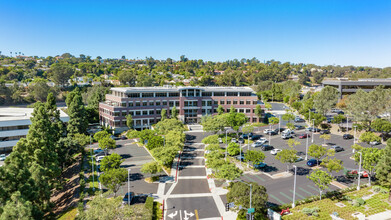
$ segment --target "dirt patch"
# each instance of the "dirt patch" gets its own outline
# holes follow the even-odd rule
[[[60,179],[62,179],[62,184],[61,184],[63,188],[60,190],[53,190],[52,193],[51,200],[54,204],[53,212],[57,217],[63,212],[67,210],[68,208],[76,206],[79,196],[79,187],[80,189],[79,180],[79,174],[81,170],[81,155],[76,158],[76,162],[64,170],[62,174]]]

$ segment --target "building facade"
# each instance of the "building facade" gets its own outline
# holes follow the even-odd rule
[[[26,137],[28,131],[31,124],[30,117],[32,118],[33,108],[0,108],[0,152],[10,151],[16,144],[20,139]],[[69,122],[69,116],[64,113],[64,112],[60,110],[60,119],[64,122]]]
[[[340,93],[341,97],[344,95],[349,95],[355,93],[358,89],[362,89],[364,91],[368,92],[372,90],[376,87],[382,85],[387,89],[391,88],[391,80],[390,78],[386,79],[367,79],[349,80],[346,78],[338,78],[336,79],[327,79],[322,81],[322,85],[325,86],[331,86],[337,88]]]
[[[237,111],[246,114],[250,122],[259,122],[263,120],[255,114],[255,106],[260,103],[257,96],[251,88],[247,87],[181,87],[165,86],[163,87],[120,87],[111,89],[111,94],[107,94],[105,102],[100,103],[99,108],[100,121],[103,126],[107,126],[114,129],[119,133],[127,129],[126,124],[126,117],[128,114],[132,115],[133,121],[133,128],[138,129],[145,129],[161,120],[161,110],[166,108],[169,115],[174,105],[178,112],[179,119],[185,123],[199,123],[203,115],[213,115],[217,113],[217,108],[220,104],[227,113],[232,105]],[[264,107],[262,103],[261,107]]]

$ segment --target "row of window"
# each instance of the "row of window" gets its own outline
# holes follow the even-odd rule
[[[0,127],[0,131],[16,130],[27,129],[29,128],[29,125],[17,125],[19,126],[14,126]]]
[[[127,102],[121,103],[122,108],[123,107],[130,107],[151,106],[168,106],[172,107],[174,106],[179,107],[180,105],[179,101],[163,101],[157,100],[159,101],[154,101],[150,100],[152,101],[145,101]],[[257,100],[252,100],[254,101],[248,100],[219,100],[221,101],[213,100],[215,101],[209,100],[203,100],[202,102],[202,106],[206,106],[219,105],[238,105],[236,104],[245,105],[251,105],[251,104],[255,105],[257,104]],[[196,100],[187,100],[183,103],[185,107],[193,107],[198,106],[198,101]],[[114,106],[119,106],[117,105],[116,105],[114,102]]]
[[[182,95],[182,97],[202,97],[221,96],[252,96],[252,92],[203,92],[200,90],[194,89],[191,89],[187,90],[183,90],[181,91]],[[122,97],[135,98],[159,97],[179,97],[181,93],[177,92],[144,92],[146,93],[140,92],[130,93],[126,94],[126,95],[122,92],[113,91],[112,94],[116,96]]]

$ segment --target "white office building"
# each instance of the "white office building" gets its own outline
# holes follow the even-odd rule
[[[15,146],[19,139],[26,137],[29,127],[31,123],[30,118],[32,115],[34,108],[0,108],[0,152],[10,151],[14,145]],[[69,122],[69,116],[60,110],[60,119],[64,122]]]

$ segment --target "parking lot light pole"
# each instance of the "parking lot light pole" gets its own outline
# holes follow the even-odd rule
[[[228,147],[227,136],[227,131],[229,130],[226,130],[225,134],[226,132],[226,149],[225,156],[225,160],[227,160],[227,151]]]
[[[269,125],[269,145],[271,145],[271,125]]]
[[[252,186],[251,182],[250,184],[243,181],[239,181],[245,184],[250,186],[250,210],[252,207]],[[251,217],[252,213],[250,213],[250,219],[253,219]]]
[[[295,197],[296,185],[296,181],[297,167],[296,165],[293,165],[294,169],[295,167],[294,176],[294,182],[293,197],[292,208],[295,208]]]
[[[360,175],[361,171],[362,156],[362,152],[358,152],[360,155],[359,172],[358,170],[358,183],[357,190],[360,190],[360,177],[361,173]]]
[[[129,167],[128,172],[128,205],[130,205],[130,173],[131,169]]]
[[[354,139],[353,137],[354,140],[353,141],[355,146],[356,142],[356,130],[357,126],[354,126]],[[352,152],[355,153],[355,149],[354,148]]]
[[[315,119],[312,119],[313,123],[312,132],[312,141],[311,141],[313,144],[314,140],[314,129],[315,131],[314,123]]]
[[[308,160],[308,135],[309,135],[307,131],[306,132],[306,153],[305,160]]]
[[[92,173],[93,183],[92,181],[93,187],[93,191],[95,191],[94,180],[94,159],[92,155],[91,155],[92,169]],[[91,149],[91,152],[93,152],[93,149]]]
[[[240,153],[240,166],[242,166],[242,153],[241,148],[242,150],[241,145],[241,144],[239,141]]]
[[[281,131],[281,115],[279,115],[279,128],[278,132],[280,135]]]
[[[346,116],[346,122],[347,120],[346,125],[346,134],[348,131],[348,116]]]
[[[247,134],[248,138],[248,145],[247,143],[248,147],[248,150],[250,150],[249,146],[250,148],[250,141],[249,143],[250,140],[249,133]]]

